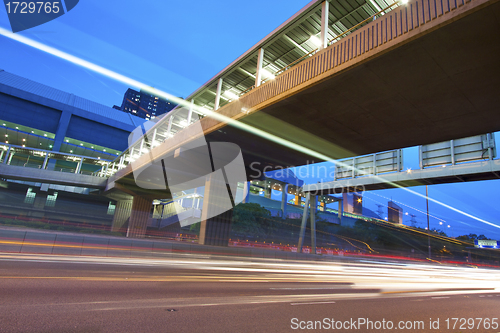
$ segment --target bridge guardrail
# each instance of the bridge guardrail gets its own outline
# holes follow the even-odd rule
[[[0,163],[8,165],[45,170],[50,167],[50,170],[63,172],[90,175],[97,175],[95,172],[86,170],[83,168],[97,168],[100,166],[109,164],[110,161],[98,158],[52,151],[8,144],[0,144]],[[57,160],[61,163],[67,165],[57,165]],[[50,166],[50,161],[55,162]]]

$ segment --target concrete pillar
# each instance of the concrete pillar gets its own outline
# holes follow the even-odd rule
[[[125,232],[122,229],[131,215],[133,199],[128,200],[121,200],[117,201],[114,215],[111,230],[113,232],[121,232],[119,231]]]
[[[307,223],[309,207],[310,197],[311,196],[309,192],[306,194],[305,207],[304,205],[302,220],[301,227],[299,235],[299,239],[297,252],[300,253],[302,252],[302,249],[304,241],[305,231]]]
[[[136,238],[144,238],[146,231],[148,221],[151,216],[152,203],[152,199],[142,197],[137,195],[133,199],[131,213],[129,221],[127,233],[127,237]]]
[[[215,100],[214,111],[218,109],[220,104],[220,100],[222,87],[223,81],[221,77],[218,81],[216,95]]]
[[[255,83],[255,87],[259,87],[261,85],[262,77],[262,71],[264,55],[264,49],[262,48],[260,48],[258,52],[257,68],[256,75]]]
[[[71,119],[72,114],[69,110],[64,110],[61,114],[56,132],[53,146],[52,151],[59,152],[66,136],[67,132]],[[55,167],[56,163],[56,159],[51,159],[48,164],[47,169],[52,171]],[[74,99],[74,95],[71,95],[70,98]]]
[[[328,23],[329,13],[329,2],[325,0],[322,4],[321,28],[320,41],[321,42],[320,47],[320,51],[328,46]]]
[[[285,219],[286,219],[287,215],[286,211],[287,205],[287,192],[288,184],[284,183],[281,183],[282,194],[281,207],[282,218]]]
[[[311,252],[312,254],[316,254],[316,218],[315,220],[317,206],[316,195],[311,195],[310,202],[310,213],[311,233]]]
[[[228,246],[233,213],[233,209],[225,210],[232,205],[228,190],[226,183],[222,174],[214,173],[207,177],[204,195],[199,238],[199,244],[222,246]]]

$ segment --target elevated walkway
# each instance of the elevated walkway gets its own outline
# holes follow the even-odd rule
[[[105,189],[108,179],[92,175],[78,174],[51,170],[9,165],[3,164],[0,163],[0,177],[6,179],[26,181],[38,183],[42,183],[62,185],[98,189]]]
[[[303,191],[321,194],[331,194],[358,191],[364,191],[386,189],[393,188],[397,186],[408,187],[424,185],[451,183],[470,181],[474,181],[500,179],[500,160],[488,160],[486,161],[473,162],[454,165],[445,165],[422,169],[401,171],[397,172],[377,175],[371,175],[355,178],[350,178],[329,182],[306,185],[303,187]]]
[[[109,161],[103,159],[60,152],[6,144],[0,144],[0,177],[6,179],[70,186],[98,189],[104,189],[107,183],[107,179],[104,172],[93,173],[103,166],[108,166]]]
[[[149,129],[145,139],[139,139],[115,161],[117,170],[111,180],[117,181],[133,172],[129,161],[149,162],[149,157],[143,160],[141,155],[148,154],[158,160],[195,139],[187,134],[195,113],[207,115],[199,122],[208,141],[233,142],[241,147],[245,160],[254,162],[261,170],[319,162],[328,158],[337,159],[446,140],[499,130],[500,116],[496,107],[500,102],[496,89],[500,84],[500,66],[494,54],[498,53],[500,25],[496,19],[500,6],[496,0],[449,1],[443,0],[412,0],[405,5],[377,16],[375,20],[337,36],[330,44],[297,60],[265,82],[257,80],[255,86],[220,107],[221,91],[236,91],[237,87],[224,80],[234,71],[255,65],[243,66],[242,59],[217,75],[205,86],[186,99],[193,101],[192,107],[178,108]],[[281,31],[269,36],[244,55],[245,60],[266,53],[266,46],[272,47],[281,36]],[[214,108],[212,104],[214,83],[216,88]],[[289,23],[291,29],[297,27],[292,19]],[[187,127],[176,127],[184,121]]]

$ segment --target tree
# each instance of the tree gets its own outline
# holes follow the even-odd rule
[[[247,235],[265,235],[272,231],[273,227],[270,211],[255,203],[245,203],[243,204],[238,204],[233,210],[233,220],[232,229],[234,233],[246,236]]]
[[[490,240],[490,238],[487,238],[484,234],[478,235],[470,233],[471,234],[466,235],[462,235],[457,237],[458,240],[466,241],[483,240]]]

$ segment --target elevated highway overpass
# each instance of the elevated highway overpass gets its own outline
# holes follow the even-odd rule
[[[123,203],[124,216],[132,212],[129,227],[134,231],[130,236],[139,237],[144,234],[153,196],[162,195],[168,198],[168,191],[161,194],[138,188],[134,181],[132,163],[137,167],[145,166],[154,161],[158,162],[174,154],[181,147],[203,137],[209,142],[231,142],[240,145],[246,167],[273,169],[343,158],[492,132],[500,129],[500,114],[497,110],[500,103],[500,65],[497,59],[500,49],[500,6],[497,0],[413,0],[406,4],[373,0],[365,3],[347,2],[313,1],[188,97],[185,103],[152,126],[143,127],[145,133],[100,173],[109,178],[105,189],[110,193],[120,191],[127,196],[119,199]],[[202,130],[193,135],[194,126],[199,126]]]
[[[223,141],[237,143],[242,149],[245,163],[271,168],[300,165],[322,161],[312,151],[331,159],[337,159],[470,136],[500,130],[500,115],[497,111],[500,100],[500,66],[496,56],[500,48],[499,5],[497,1],[474,0],[469,2],[441,0],[423,1],[411,1],[403,6],[395,6],[384,15],[378,15],[374,21],[341,35],[306,57],[297,59],[297,64],[276,73],[275,77],[263,82],[257,73],[267,61],[267,68],[275,66],[266,57],[266,53],[276,48],[289,30],[302,24],[321,3],[313,1],[304,9],[238,59],[188,98],[193,104],[174,110],[171,116],[163,119],[149,130],[146,142],[139,140],[115,160],[118,173],[110,178],[118,181],[131,173],[130,161],[137,161],[146,150],[156,161],[194,138],[188,128],[194,120],[193,113],[208,115],[199,121],[208,142]],[[228,102],[229,92],[236,92],[241,83],[230,86],[236,74],[248,69],[255,57],[260,58],[254,70],[257,78],[250,90],[237,99]],[[207,102],[206,96],[211,94],[213,102]],[[331,34],[332,25],[326,29]]]
[[[342,19],[331,19],[339,3],[313,1],[187,98],[188,103],[172,112],[150,128],[143,128],[144,134],[116,159],[107,173],[110,177],[107,189],[112,190],[116,184],[133,193],[138,189],[134,181],[132,163],[138,168],[154,161],[160,162],[188,143],[203,137],[209,142],[231,142],[240,145],[246,168],[266,170],[349,157],[470,136],[499,130],[500,80],[500,65],[496,56],[500,50],[500,4],[494,0],[414,0],[406,4],[389,3],[374,14],[356,15],[357,9],[350,12],[351,25],[339,31]],[[315,50],[311,45],[319,33],[319,47]],[[193,126],[201,126],[202,130],[194,135]],[[287,58],[290,63],[279,67]],[[299,36],[302,42],[292,39]],[[196,114],[202,116],[198,123]],[[165,183],[160,177],[157,181]]]

